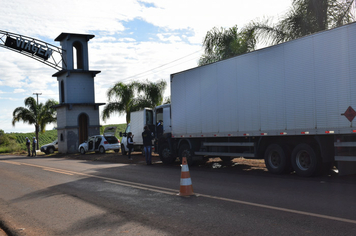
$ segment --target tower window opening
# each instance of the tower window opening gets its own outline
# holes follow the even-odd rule
[[[65,102],[65,98],[64,85],[64,81],[61,81],[61,86],[60,90],[61,94],[60,99],[61,103],[64,103]]]
[[[79,42],[74,42],[73,45],[73,68],[76,69],[84,69],[83,58],[83,47],[81,43]]]

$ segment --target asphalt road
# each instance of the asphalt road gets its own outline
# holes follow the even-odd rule
[[[176,196],[179,191],[181,170],[180,165],[166,166],[158,162],[151,166],[146,166],[138,154],[132,163],[122,156],[115,156],[114,163],[99,161],[68,159],[61,157],[45,157],[29,158],[22,156],[0,156],[0,219],[16,235],[289,235],[356,235],[356,176],[340,177],[333,175],[311,178],[302,178],[295,175],[272,175],[260,168],[249,168],[237,165],[232,167],[221,168],[217,165],[194,166],[189,168],[195,196],[189,197]]]

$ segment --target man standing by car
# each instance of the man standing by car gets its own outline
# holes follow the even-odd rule
[[[144,132],[142,134],[144,148],[145,156],[146,161],[147,165],[152,165],[151,161],[151,157],[152,141],[152,134],[147,125],[144,128]]]
[[[30,145],[31,143],[28,137],[26,137],[26,145],[28,153],[28,156],[30,156]]]
[[[35,137],[33,137],[32,148],[32,156],[36,156],[36,146],[37,142]]]

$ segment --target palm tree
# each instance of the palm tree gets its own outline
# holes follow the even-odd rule
[[[307,35],[346,24],[354,21],[354,17],[351,12],[354,8],[354,0],[293,0],[291,9],[280,22],[274,25],[270,24],[270,19],[268,19],[263,22],[253,22],[247,27],[247,31],[251,31],[255,33],[257,38],[271,44],[276,44],[298,38]]]
[[[139,97],[138,99],[140,108],[149,107],[154,108],[154,107],[162,104],[164,99],[163,95],[167,85],[166,81],[162,80],[156,83],[152,82],[149,82],[148,79],[146,83],[136,83],[136,87],[137,87],[139,93],[143,92],[144,95]]]
[[[146,83],[133,82],[129,84],[125,84],[121,82],[116,83],[115,85],[108,90],[107,95],[109,102],[103,109],[102,118],[105,122],[113,113],[126,114],[126,124],[130,123],[130,112],[139,110],[145,107],[154,107],[163,103],[163,93],[166,87],[166,82],[162,80],[162,81],[156,83],[147,81]],[[135,97],[136,92],[141,95]]]
[[[15,126],[16,122],[22,121],[31,125],[35,125],[35,133],[37,141],[38,139],[38,134],[40,130],[44,134],[46,125],[52,123],[56,121],[56,110],[51,107],[59,103],[54,100],[50,99],[44,104],[37,104],[36,100],[32,97],[27,97],[24,101],[26,107],[17,107],[13,112],[12,126]],[[37,149],[39,149],[39,142],[37,142]]]
[[[255,49],[256,42],[253,30],[244,31],[238,32],[237,25],[233,27],[228,29],[221,28],[219,29],[215,27],[210,31],[208,31],[203,42],[203,46],[205,47],[205,54],[200,58],[198,62],[200,66],[218,61],[252,51]]]
[[[105,122],[109,117],[110,119],[110,114],[117,113],[120,115],[126,113],[126,123],[128,124],[130,121],[130,112],[137,109],[137,99],[135,99],[135,94],[136,82],[131,83],[129,84],[125,84],[121,82],[118,82],[112,87],[107,91],[107,95],[109,102],[108,104],[104,106],[103,112],[102,114],[102,118]]]

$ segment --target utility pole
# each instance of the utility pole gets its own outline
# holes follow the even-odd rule
[[[36,113],[36,132],[37,146],[36,150],[39,150],[39,142],[38,138],[39,140],[38,136],[39,130],[39,126],[37,122],[38,122],[37,117],[38,113],[37,115],[38,110]],[[36,106],[38,109],[38,96],[43,94],[41,93],[34,93],[32,94],[37,96],[37,106]]]
[[[37,96],[37,106],[38,104],[38,96],[43,94],[41,93],[34,93],[32,94]]]

